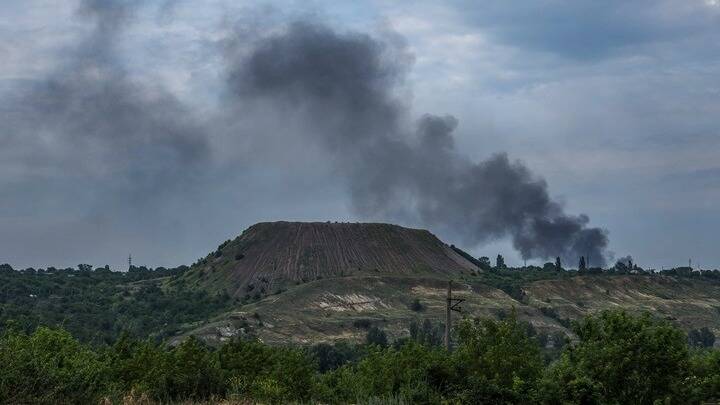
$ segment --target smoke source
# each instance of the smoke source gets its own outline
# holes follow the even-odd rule
[[[415,129],[404,123],[408,112],[407,103],[399,97],[411,59],[397,41],[381,41],[367,35],[338,33],[320,24],[298,21],[282,32],[257,40],[249,54],[228,60],[228,83],[239,105],[262,104],[270,107],[280,116],[288,112],[301,114],[309,125],[297,131],[308,140],[324,145],[346,180],[356,212],[362,217],[408,221],[459,235],[465,244],[475,245],[509,235],[522,257],[543,259],[560,256],[567,262],[575,262],[580,255],[591,258],[593,265],[604,265],[608,234],[604,229],[588,227],[589,219],[586,215],[567,215],[561,204],[550,198],[545,181],[534,174],[520,162],[513,162],[503,152],[481,162],[472,162],[456,151],[452,134],[459,122],[452,116],[425,115],[418,120]]]

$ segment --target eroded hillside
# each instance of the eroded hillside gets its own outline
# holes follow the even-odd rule
[[[302,283],[324,278],[367,274],[378,275],[456,275],[464,272],[477,271],[477,267],[426,230],[411,229],[389,224],[367,223],[329,223],[273,222],[256,224],[243,232],[239,237],[220,246],[216,252],[212,253],[195,265],[183,278],[184,283],[211,290],[224,290],[236,297],[260,298],[296,283]]]
[[[284,292],[241,307],[191,332],[211,342],[223,341],[237,335],[252,334],[269,343],[312,343],[363,339],[368,327],[375,326],[382,328],[395,338],[409,335],[410,323],[429,319],[436,324],[444,323],[447,280],[435,278],[404,276],[360,276],[323,279],[295,286]],[[503,317],[514,309],[520,319],[530,322],[537,332],[553,336],[559,331],[571,336],[570,321],[603,309],[622,308],[632,312],[649,311],[659,317],[670,319],[686,330],[707,326],[720,333],[720,290],[717,285],[708,281],[645,275],[574,275],[526,283],[512,296],[483,282],[483,275],[466,275],[454,283],[454,296],[467,300],[462,304],[463,314],[455,317]],[[422,305],[420,310],[412,305],[416,299]]]

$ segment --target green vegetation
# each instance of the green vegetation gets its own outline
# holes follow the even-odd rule
[[[630,280],[643,297],[665,297],[669,300],[686,299],[716,288],[720,273],[715,271],[693,272],[678,268],[659,276],[635,266],[560,272],[556,263],[519,269],[495,268],[479,273],[460,273],[457,296],[470,298],[463,305],[472,314],[478,307],[476,293],[499,319],[464,319],[455,324],[452,353],[442,347],[444,325],[440,315],[446,281],[439,278],[377,277],[340,277],[290,286],[286,292],[251,303],[234,300],[221,293],[197,289],[183,277],[188,268],[152,270],[136,266],[125,274],[81,264],[77,269],[14,270],[5,265],[0,268],[0,403],[120,403],[128,398],[161,403],[227,400],[242,403],[452,403],[588,403],[695,403],[720,399],[720,352],[712,349],[716,338],[709,327],[714,308],[706,315],[683,332],[667,313],[598,312],[598,298],[587,299],[586,290],[609,302],[634,302],[623,284]],[[284,319],[315,321],[313,332],[322,337],[330,324],[336,337],[350,330],[360,338],[340,343],[308,346],[281,346],[289,341],[277,339],[272,346],[250,338],[275,332],[281,337],[303,326],[302,322],[282,324],[284,304],[294,316]],[[196,338],[178,339],[215,318],[219,325],[228,325],[222,314],[233,314],[243,332],[210,347]],[[328,307],[354,308],[336,297],[358,300],[359,306],[376,305],[374,309],[319,312],[312,303],[326,299]],[[535,329],[528,321],[537,319],[562,326]],[[569,308],[580,308],[591,316],[573,315]],[[325,296],[331,285],[334,296]]]
[[[621,404],[694,403],[717,400],[720,395],[720,351],[709,349],[690,349],[685,334],[667,321],[655,319],[648,314],[636,316],[620,311],[607,311],[585,318],[572,327],[578,339],[564,348],[559,358],[548,364],[544,362],[537,338],[531,337],[514,312],[501,322],[489,319],[463,320],[455,330],[456,347],[450,354],[441,347],[410,339],[385,347],[373,343],[362,346],[324,344],[309,348],[271,347],[256,341],[234,339],[217,348],[210,347],[191,337],[173,348],[151,341],[140,341],[124,333],[113,345],[92,346],[81,343],[65,330],[40,327],[30,334],[16,329],[6,329],[0,337],[0,403],[120,403],[130,397],[159,402],[202,401],[225,399],[242,403],[367,403],[468,404],[491,403],[524,404]]]
[[[159,268],[152,270],[142,267],[133,267],[127,272],[114,272],[106,267],[93,270],[90,265],[81,265],[76,269],[58,269],[52,268],[40,270],[30,269],[17,271],[3,264],[0,268],[0,331],[10,323],[16,329],[31,332],[39,326],[62,327],[84,342],[98,344],[114,342],[123,331],[140,338],[151,337],[160,341],[176,334],[192,322],[203,321],[230,308],[231,300],[224,294],[212,294],[199,290],[189,289],[179,282],[170,288],[164,284],[167,279],[178,276],[188,270],[185,266],[172,269]]]

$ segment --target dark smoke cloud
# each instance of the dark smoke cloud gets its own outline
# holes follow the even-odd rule
[[[161,85],[135,79],[123,65],[122,36],[146,2],[134,1],[81,0],[77,15],[92,27],[88,33],[66,50],[63,61],[46,77],[14,86],[0,101],[0,168],[11,168],[16,174],[0,176],[9,197],[0,200],[0,209],[11,214],[3,218],[31,218],[35,226],[15,224],[16,233],[2,235],[9,240],[36,240],[39,235],[45,237],[43,245],[54,247],[53,258],[71,248],[93,245],[108,227],[116,236],[112,243],[143,249],[146,255],[178,251],[177,241],[200,226],[223,221],[223,214],[204,219],[200,207],[186,199],[210,194],[214,209],[224,214],[235,212],[235,193],[246,144],[266,146],[271,151],[254,158],[291,179],[300,176],[264,162],[267,157],[301,161],[299,168],[312,164],[312,158],[327,159],[348,188],[355,211],[362,218],[418,224],[474,245],[509,236],[525,258],[563,257],[566,262],[576,262],[579,255],[590,256],[592,265],[603,264],[607,238],[604,230],[589,227],[587,215],[568,216],[560,205],[549,197],[546,183],[521,164],[500,153],[478,164],[458,153],[452,136],[459,122],[452,116],[426,115],[413,122],[404,80],[414,60],[399,38],[389,33],[380,40],[369,35],[338,33],[316,23],[298,22],[273,35],[242,35],[227,41],[245,51],[229,52],[227,90],[233,95],[219,111],[204,110],[204,119]],[[320,145],[321,157],[292,148],[304,144]],[[158,243],[167,232],[175,235],[154,251],[148,242]],[[278,198],[286,198],[298,190],[278,192]],[[279,128],[271,141],[262,138]]]
[[[347,181],[357,213],[366,218],[410,221],[461,237],[466,244],[478,244],[509,235],[524,258],[548,258],[560,256],[567,262],[575,262],[580,255],[589,257],[592,265],[605,265],[606,230],[588,227],[589,219],[586,215],[567,215],[560,204],[549,197],[546,181],[534,175],[523,163],[510,161],[506,154],[499,154],[476,164],[459,153],[454,146],[453,133],[459,122],[452,116],[425,115],[419,121],[415,130],[407,130],[408,108],[402,97],[404,77],[412,61],[403,47],[392,41],[380,41],[367,35],[339,33],[319,24],[301,22],[290,25],[285,31],[258,40],[248,56],[229,60],[228,81],[241,106],[265,102],[280,118],[287,112],[301,112],[310,125],[299,132],[325,145]]]
[[[126,64],[125,43],[127,31],[137,22],[136,16],[151,2],[83,0],[74,15],[85,25],[75,41],[62,47],[62,57],[55,61],[45,76],[13,84],[0,100],[0,183],[4,195],[0,199],[0,240],[2,260],[18,266],[65,266],[85,262],[97,264],[111,263],[116,269],[124,269],[123,258],[131,253],[145,264],[177,265],[189,262],[223,235],[223,230],[215,234],[202,227],[210,221],[201,214],[208,209],[197,197],[210,194],[206,187],[218,186],[207,182],[214,163],[210,147],[210,128],[189,108],[160,83],[137,79]]]
[[[46,166],[48,171],[77,175],[79,180],[98,189],[98,194],[109,193],[98,202],[104,207],[119,200],[126,209],[129,204],[147,204],[167,190],[185,186],[209,159],[207,134],[188,109],[169,92],[160,86],[133,81],[120,61],[122,57],[117,48],[119,38],[140,6],[139,1],[123,1],[85,0],[79,3],[78,16],[92,24],[92,30],[77,43],[68,49],[67,63],[57,66],[48,77],[22,86],[1,108],[5,124],[0,138],[13,139],[27,148],[16,155],[24,155],[28,166]]]
[[[618,264],[622,264],[629,267],[631,265],[634,263],[633,257],[631,255],[627,255],[616,260],[617,265]]]

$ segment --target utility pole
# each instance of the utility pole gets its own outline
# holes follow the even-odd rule
[[[451,279],[448,283],[447,296],[446,307],[446,311],[445,334],[444,341],[446,348],[446,350],[450,351],[450,341],[451,319],[451,307],[452,295],[451,297],[452,291],[452,282]]]
[[[131,253],[128,257],[128,265],[129,265],[128,269],[131,269],[132,267],[132,258]]]
[[[445,347],[449,352],[451,348],[451,344],[450,335],[452,324],[452,320],[451,311],[461,312],[461,307],[458,305],[464,301],[464,299],[452,299],[452,280],[448,280],[448,286],[446,304],[446,312],[445,335]]]

